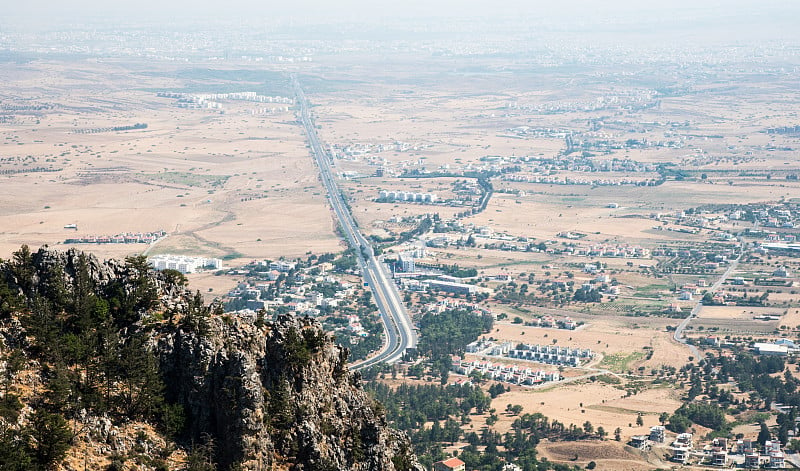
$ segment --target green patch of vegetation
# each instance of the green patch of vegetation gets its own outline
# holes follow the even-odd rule
[[[504,268],[520,266],[533,265],[541,265],[545,262],[539,261],[509,261],[505,262],[502,262],[494,264],[488,264],[482,267],[483,269]]]
[[[716,431],[728,431],[730,428],[725,418],[723,409],[714,404],[695,403],[683,404],[670,418],[668,428],[672,431],[679,433],[683,433],[690,427],[691,423],[695,423]]]
[[[483,333],[491,330],[493,323],[492,317],[487,315],[477,315],[471,312],[462,310],[451,310],[436,314],[426,314],[420,321],[421,340],[419,346],[420,353],[434,357],[446,356],[456,353],[463,353],[467,344],[474,341]]]
[[[593,376],[589,379],[594,382],[594,381],[609,384],[621,384],[621,379],[615,376],[607,374],[602,374],[604,375]]]
[[[396,390],[380,382],[368,382],[364,388],[383,405],[388,420],[397,428],[409,434],[415,451],[423,462],[429,467],[436,461],[447,458],[442,449],[442,443],[454,443],[460,441],[463,435],[461,424],[469,422],[470,413],[483,413],[489,409],[492,399],[482,391],[480,387],[469,385],[454,386],[430,385],[401,385]],[[412,402],[415,407],[408,407]]]
[[[440,269],[446,274],[455,277],[463,278],[474,277],[478,275],[477,269],[473,268],[464,268],[460,267],[456,264],[451,265],[440,265]]]
[[[671,288],[665,284],[648,284],[650,285],[641,286],[637,287],[634,296],[643,297],[657,297],[661,295],[663,291],[667,291]]]
[[[242,91],[243,83],[247,83],[247,89],[265,95],[292,95],[291,85],[285,74],[263,70],[243,69],[220,70],[216,69],[188,67],[184,69],[171,72],[170,77],[181,78],[183,86],[178,88],[145,88],[144,90],[154,92],[209,93],[213,88],[213,93],[233,93]],[[157,77],[165,76],[164,72],[158,71],[149,71],[142,74]],[[209,86],[209,81],[215,82]]]
[[[105,285],[99,285],[92,275],[90,258],[81,253],[69,266],[61,260],[51,264],[34,263],[42,256],[23,245],[8,263],[0,263],[0,293],[13,292],[12,305],[4,304],[0,313],[4,319],[15,313],[29,340],[26,345],[4,350],[2,360],[7,364],[0,385],[3,391],[0,412],[4,425],[0,429],[0,469],[54,469],[63,459],[74,437],[69,423],[83,413],[135,420],[150,421],[169,436],[179,435],[182,410],[168,402],[156,357],[147,348],[148,324],[141,322],[158,302],[158,288],[145,256],[136,256],[125,259],[125,276],[119,276]],[[30,360],[41,366],[43,381],[27,404],[33,409],[26,427],[14,426],[22,406],[13,388],[14,379]],[[202,299],[198,293],[198,301],[202,306]]]
[[[617,414],[623,414],[636,415],[642,413],[637,410],[620,407],[609,406],[600,404],[595,404],[593,405],[589,405],[584,408],[588,409],[612,413]]]
[[[585,197],[571,196],[566,196],[568,197],[563,197],[560,199],[564,202],[582,202],[586,200],[586,198]]]
[[[641,352],[633,352],[627,355],[623,353],[606,354],[600,363],[599,366],[614,372],[620,373],[629,371],[631,364],[644,358],[645,354]]]
[[[240,258],[243,258],[243,254],[242,254],[238,252],[232,252],[221,257],[222,260],[232,260]]]
[[[141,176],[150,181],[156,181],[192,187],[220,187],[224,185],[231,176],[225,175],[203,175],[186,172],[164,172],[152,174],[144,174]]]

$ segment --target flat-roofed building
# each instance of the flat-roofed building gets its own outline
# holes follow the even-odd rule
[[[402,271],[406,273],[412,273],[416,271],[415,262],[414,258],[412,254],[406,253],[401,253],[398,258],[398,267]]]
[[[161,270],[170,269],[179,271],[184,274],[193,273],[202,269],[218,269],[222,268],[222,259],[211,259],[199,257],[191,257],[165,254],[149,257],[148,261],[153,268],[157,270]]]
[[[645,450],[649,447],[650,443],[649,437],[646,435],[635,435],[631,437],[630,444],[633,447],[641,450]]]
[[[689,455],[689,449],[684,447],[673,447],[673,455],[672,457],[673,461],[684,464],[688,461]]]
[[[654,442],[659,443],[664,443],[665,439],[665,426],[654,426],[650,428],[649,439]]]
[[[428,280],[428,285],[431,289],[458,294],[472,294],[477,291],[477,287],[473,285],[439,280]]]
[[[712,454],[712,458],[711,462],[712,466],[718,466],[722,467],[727,466],[728,458],[728,454],[726,450],[715,450]]]
[[[787,356],[789,351],[788,347],[784,345],[778,345],[770,343],[755,343],[754,348],[757,354],[761,355],[770,356]]]

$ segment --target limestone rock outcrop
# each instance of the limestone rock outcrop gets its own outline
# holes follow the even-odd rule
[[[204,434],[214,439],[220,464],[224,467],[236,464],[251,470],[287,468],[301,470],[391,470],[420,469],[405,436],[389,428],[378,405],[361,388],[359,374],[348,371],[346,350],[336,346],[314,319],[280,315],[274,322],[261,322],[252,314],[229,314],[212,318],[206,333],[199,335],[179,330],[160,333],[156,348],[167,383],[169,399],[186,405],[188,416],[195,439],[200,440]]]
[[[347,350],[336,345],[315,319],[283,315],[274,318],[249,312],[223,314],[214,309],[200,308],[200,320],[185,322],[199,300],[172,275],[148,270],[142,259],[132,262],[99,259],[72,249],[63,252],[45,248],[25,255],[25,263],[0,261],[0,298],[18,297],[27,310],[35,309],[34,297],[68,296],[80,286],[92,286],[97,296],[140,289],[143,285],[155,291],[156,305],[136,306],[119,335],[121,344],[132,332],[147,333],[144,347],[156,357],[165,386],[164,397],[169,403],[183,406],[187,430],[180,444],[188,448],[191,443],[211,443],[218,469],[271,470],[312,470],[399,471],[423,469],[414,456],[407,436],[390,428],[380,406],[362,389],[360,375],[347,369]],[[0,317],[0,346],[26,349],[28,335],[15,315],[7,313]],[[84,417],[85,423],[101,423],[110,430],[118,426],[107,417]],[[85,281],[87,270],[91,282]]]

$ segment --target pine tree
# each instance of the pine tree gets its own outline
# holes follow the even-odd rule
[[[590,421],[587,420],[583,425],[583,429],[586,434],[590,434],[593,433],[594,429],[593,426]]]
[[[26,361],[24,353],[19,349],[11,349],[3,356],[6,363],[3,375],[3,381],[4,395],[9,395],[10,387],[17,373],[18,373],[24,368]]]
[[[104,319],[97,319],[107,314],[107,310],[104,312],[98,308],[98,298],[95,293],[96,289],[90,275],[87,258],[85,254],[81,253],[78,257],[78,263],[75,271],[75,275],[73,284],[71,304],[72,318],[75,329],[79,332],[94,330],[97,326],[98,322]]]
[[[33,339],[34,353],[38,355],[42,355],[46,360],[60,358],[60,327],[61,323],[53,309],[51,303],[43,297],[35,294],[30,301],[30,311],[23,315],[20,319],[28,334]]]
[[[160,411],[163,401],[164,384],[161,379],[155,357],[146,349],[144,335],[138,334],[127,341],[119,353],[118,373],[121,386],[119,396],[120,403],[125,414],[130,417],[139,417],[145,419],[153,417],[157,411]]]
[[[664,426],[667,422],[669,418],[669,414],[666,412],[662,412],[659,416],[659,421],[662,426]]]
[[[767,426],[765,422],[761,421],[760,424],[760,430],[757,439],[758,442],[763,448],[766,441],[771,440],[771,435]]]
[[[51,304],[55,312],[59,314],[68,309],[69,295],[63,266],[59,263],[46,266],[39,282],[39,293],[47,299]]]
[[[12,255],[12,260],[10,264],[11,272],[15,279],[18,286],[24,291],[22,292],[28,295],[32,294],[34,269],[33,268],[33,258],[30,250],[27,245],[22,245],[19,251],[14,252]]]
[[[12,290],[8,283],[4,278],[0,277],[0,319],[8,317],[12,313],[17,312],[24,303],[17,293]]]
[[[211,311],[205,304],[201,294],[198,290],[195,295],[188,302],[184,309],[181,321],[181,327],[190,332],[203,336],[207,333],[209,328],[208,321]]]
[[[0,429],[0,468],[4,471],[28,471],[35,468],[29,451],[28,444],[30,437],[12,429],[2,426]]]
[[[206,435],[202,444],[193,444],[192,448],[187,457],[187,465],[185,469],[187,471],[216,471],[216,466],[213,459],[215,449],[215,445],[212,438],[210,436]]]
[[[35,461],[43,468],[48,468],[62,461],[70,445],[72,434],[66,420],[59,414],[47,412],[44,408],[39,408],[33,413],[28,431],[31,441],[30,445]]]
[[[145,256],[126,257],[127,268],[132,272],[128,287],[121,282],[117,282],[109,288],[110,303],[116,324],[121,328],[128,327],[138,321],[141,312],[151,309],[154,305],[158,297],[156,287],[150,275],[151,269]]]

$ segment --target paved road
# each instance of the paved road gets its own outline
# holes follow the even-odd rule
[[[297,79],[293,75],[292,79],[297,104],[299,108],[299,119],[305,130],[311,150],[320,172],[320,178],[327,191],[331,207],[350,246],[356,252],[364,281],[368,284],[380,313],[385,333],[384,343],[380,351],[369,359],[350,365],[350,369],[359,370],[380,363],[392,363],[400,360],[407,349],[416,348],[417,336],[408,313],[403,304],[396,286],[388,274],[385,266],[376,259],[371,243],[361,234],[348,206],[345,202],[334,178],[332,168],[333,162],[330,155],[321,143],[309,111],[309,104]]]
[[[156,244],[166,238],[168,236],[164,236],[164,237],[157,239],[150,243],[146,249],[142,252],[142,255],[147,256],[148,256],[151,251],[155,248]]]
[[[786,461],[790,463],[795,469],[800,469],[800,456],[796,453],[786,453],[785,456]]]
[[[676,341],[688,346],[697,361],[701,358],[700,351],[693,345],[688,344],[686,338],[683,336],[683,332],[686,328],[691,320],[696,317],[702,307],[702,299],[699,300],[690,313],[679,325],[676,329],[673,337]],[[709,288],[709,292],[713,293],[717,291],[722,284],[726,281],[737,267],[744,252],[744,243],[740,247],[740,251],[739,255],[728,267],[721,277]]]

